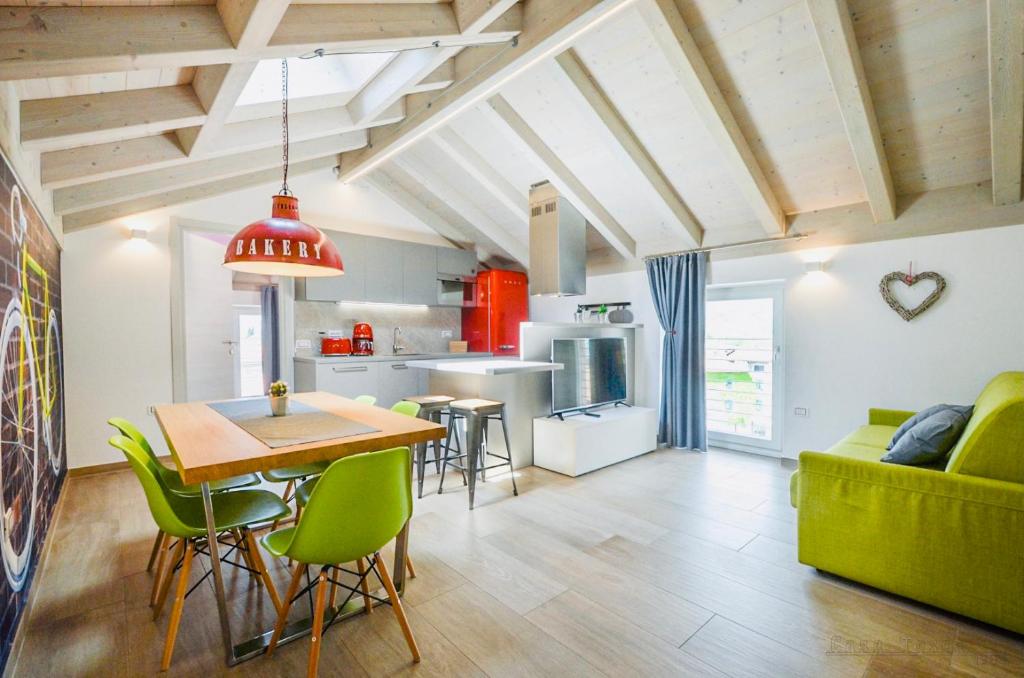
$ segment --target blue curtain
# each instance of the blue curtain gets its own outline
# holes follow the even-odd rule
[[[261,289],[261,330],[262,364],[264,393],[267,393],[272,382],[280,379],[280,348],[278,291],[277,285],[263,285]]]
[[[661,392],[658,441],[673,447],[698,449],[704,452],[707,448],[704,359],[706,254],[701,252],[654,258],[646,262],[647,275],[656,312],[664,334],[662,351]]]

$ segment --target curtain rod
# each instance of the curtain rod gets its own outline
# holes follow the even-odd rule
[[[807,238],[810,234],[804,233],[780,237],[759,239],[708,247],[668,252],[645,256],[643,259],[647,260],[691,253],[706,252],[739,247],[800,240]]]

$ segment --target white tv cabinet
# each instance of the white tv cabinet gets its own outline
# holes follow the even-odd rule
[[[581,415],[567,416],[564,421],[554,418],[535,418],[533,424],[534,446],[534,465],[573,477],[641,455],[657,448],[657,413],[651,408],[622,406],[614,408],[610,407],[596,411],[600,418]]]

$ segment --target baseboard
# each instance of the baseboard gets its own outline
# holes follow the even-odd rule
[[[93,475],[129,469],[131,465],[126,461],[72,468],[69,468],[67,473],[68,477],[72,478]],[[166,462],[172,459],[170,455],[159,457],[161,462]]]

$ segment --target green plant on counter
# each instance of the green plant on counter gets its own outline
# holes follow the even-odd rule
[[[275,397],[281,397],[287,395],[288,391],[288,384],[284,381],[274,381],[269,388],[269,395]]]

